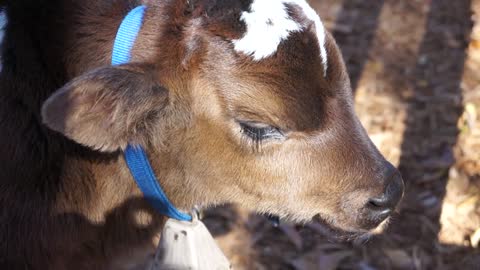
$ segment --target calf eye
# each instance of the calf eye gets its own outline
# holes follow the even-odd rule
[[[239,122],[240,125],[242,133],[250,138],[254,141],[260,141],[270,139],[280,139],[284,137],[283,133],[277,128],[269,125],[259,123],[249,122]]]

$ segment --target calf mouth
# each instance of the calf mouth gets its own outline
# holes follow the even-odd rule
[[[337,225],[337,222],[331,219],[324,218],[320,215],[316,215],[312,220],[316,224],[315,226],[318,231],[330,240],[338,242],[343,242],[366,243],[372,237],[379,234],[383,233],[387,228],[392,218],[391,215],[385,219],[374,228],[373,229],[353,228],[343,228]]]
[[[382,221],[379,225],[372,229],[368,229],[350,228],[346,229],[334,224],[338,223],[331,219],[322,218],[320,214],[318,214],[310,221],[315,224],[315,229],[324,236],[333,241],[338,242],[345,242],[364,243],[368,242],[370,238],[374,236],[382,233],[386,230],[391,219],[391,216]],[[270,214],[264,214],[265,218],[270,222],[273,227],[278,227],[282,221],[278,216]]]

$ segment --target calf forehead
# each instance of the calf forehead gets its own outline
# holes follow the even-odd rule
[[[226,0],[225,4],[229,1],[235,9],[222,10],[222,8],[212,9],[208,17],[212,19],[210,29],[218,36],[223,36],[232,51],[235,61],[225,61],[228,57],[219,53],[218,46],[212,49],[208,57],[216,68],[211,69],[225,87],[221,88],[221,95],[225,98],[227,108],[232,115],[236,115],[240,112],[258,116],[259,121],[264,119],[269,123],[295,130],[304,131],[318,130],[326,121],[329,104],[335,87],[331,85],[331,80],[325,75],[334,73],[340,67],[333,40],[326,32],[320,19],[313,9],[303,0],[253,0],[239,7],[238,2]]]
[[[336,89],[322,73],[324,63],[318,56],[319,52],[318,43],[314,34],[310,31],[292,33],[278,48],[275,54],[258,62],[252,63],[244,59],[244,63],[236,67],[236,85],[242,86],[240,90],[224,89],[223,94],[230,102],[230,107],[234,113],[245,110],[255,112],[259,112],[269,120],[274,120],[278,126],[299,131],[311,131],[320,129],[327,121],[327,112],[330,102],[335,95]]]

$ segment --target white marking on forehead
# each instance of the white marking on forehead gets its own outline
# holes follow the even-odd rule
[[[4,11],[0,11],[0,49],[3,43],[4,33],[4,28],[6,24],[7,20],[6,14]],[[0,54],[0,72],[2,71],[3,65],[1,51]]]
[[[300,25],[289,17],[283,1],[273,0],[275,1],[258,0],[254,0],[250,8],[252,12],[243,12],[241,19],[247,24],[247,31],[244,36],[244,37],[238,40],[234,40],[235,50],[242,52],[249,55],[252,55],[255,60],[260,60],[270,56],[275,53],[280,42],[288,37],[290,32],[297,31],[301,29]]]
[[[328,66],[325,44],[326,35],[324,26],[320,18],[311,6],[304,0],[253,0],[250,8],[251,12],[243,12],[241,18],[245,23],[247,27],[247,31],[241,39],[233,40],[235,50],[253,56],[254,60],[258,61],[273,55],[277,50],[279,45],[283,40],[287,39],[291,32],[297,32],[303,30],[302,26],[291,18],[288,13],[286,4],[294,4],[299,6],[303,11],[306,17],[315,23],[316,32],[320,49],[320,54],[324,67],[325,74]]]

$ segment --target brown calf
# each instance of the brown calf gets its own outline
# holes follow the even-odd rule
[[[354,113],[349,79],[339,50],[330,34],[326,33],[319,18],[304,0],[141,0],[94,1],[90,0],[2,0],[8,22],[1,50],[0,101],[0,269],[121,269],[143,260],[150,250],[151,239],[159,230],[163,221],[144,201],[128,170],[121,153],[128,143],[140,144],[145,147],[160,183],[170,199],[180,210],[189,211],[195,204],[202,207],[231,202],[258,212],[271,214],[298,222],[307,222],[317,217],[341,235],[354,236],[366,234],[384,223],[401,198],[403,183],[399,174],[382,156],[369,139]],[[122,18],[133,8],[141,4],[147,5],[146,17],[132,52],[132,64],[110,67],[113,41]]]

